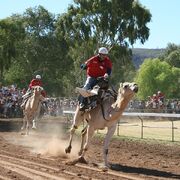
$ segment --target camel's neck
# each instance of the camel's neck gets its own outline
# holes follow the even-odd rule
[[[113,108],[117,110],[116,111],[120,112],[120,113],[124,111],[129,101],[129,100],[123,97],[119,98],[118,98],[116,102],[115,102],[113,106],[115,107]]]
[[[115,103],[113,104],[112,105],[112,111],[110,113],[110,117],[112,120],[116,120],[121,117],[121,116],[128,104],[130,99],[132,98],[127,98],[126,96],[126,98],[120,95],[119,95]]]
[[[32,97],[31,108],[33,109],[37,109],[37,108],[39,104],[40,96],[34,94]]]

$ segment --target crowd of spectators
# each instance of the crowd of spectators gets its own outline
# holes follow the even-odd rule
[[[53,116],[55,116],[62,115],[64,110],[75,110],[78,102],[77,99],[78,98],[67,98],[61,97],[59,98],[47,98],[48,112],[47,114]]]
[[[0,117],[10,118],[17,117],[22,117],[22,111],[20,107],[21,102],[21,98],[24,93],[24,88],[23,90],[19,89],[14,85],[7,86],[7,87],[0,85]]]
[[[152,112],[173,113],[180,113],[180,100],[176,99],[165,99],[165,97],[163,93],[159,91],[157,93],[152,95],[153,96],[148,96],[148,97],[147,101],[134,100],[130,101],[130,102],[126,111],[141,112]],[[6,118],[23,117],[23,115],[22,110],[20,106],[22,101],[22,95],[24,95],[26,91],[25,89],[20,89],[18,88],[14,85],[12,85],[5,87],[0,84],[0,118]],[[47,110],[44,115],[55,116],[62,115],[64,110],[75,110],[77,105],[77,98],[71,98],[60,97],[56,98],[46,98]]]
[[[23,117],[23,113],[21,108],[20,106],[22,102],[22,97],[26,92],[26,90],[24,89],[17,88],[16,85],[4,86],[3,87],[0,83],[0,118],[14,118]],[[54,116],[61,115],[63,112],[63,110],[69,110],[67,109],[75,110],[77,104],[77,100],[72,98],[48,98],[46,99],[47,105],[47,111],[44,113],[47,115]]]
[[[160,91],[156,92],[158,93],[151,95],[153,96],[148,96],[147,100],[145,101],[134,100],[130,102],[127,110],[129,111],[144,112],[148,112],[171,113],[180,113],[180,100],[176,99],[165,99],[165,94]]]
[[[0,83],[0,118],[14,118],[23,117],[23,113],[21,108],[20,106],[22,102],[22,97],[26,92],[26,90],[24,89],[20,89],[18,88],[14,85],[6,86],[2,86]],[[55,116],[60,115],[64,112],[62,111],[65,110],[70,109],[75,110],[76,104],[77,106],[77,101],[71,98],[48,98],[46,99],[47,105],[47,110],[45,113],[48,115]]]

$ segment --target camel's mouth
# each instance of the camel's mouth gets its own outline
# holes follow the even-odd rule
[[[139,86],[135,85],[133,90],[136,94],[138,91],[138,87]]]
[[[133,85],[129,88],[134,92],[137,93],[138,91],[138,85],[136,84],[131,84]]]

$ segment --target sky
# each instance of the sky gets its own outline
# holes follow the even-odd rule
[[[152,15],[152,19],[150,23],[148,23],[148,27],[150,28],[150,34],[149,38],[143,45],[138,42],[132,47],[137,48],[166,48],[168,44],[169,43],[173,43],[180,46],[180,0],[139,0],[140,3],[147,9],[149,9]],[[0,19],[3,19],[12,15],[13,14],[17,13],[21,14],[24,13],[27,8],[36,6],[41,5],[50,12],[57,15],[66,12],[69,5],[73,3],[73,0],[0,0]]]

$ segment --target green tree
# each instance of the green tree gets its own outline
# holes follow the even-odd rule
[[[135,80],[138,84],[140,88],[139,91],[138,96],[140,99],[144,99],[148,98],[146,97],[155,93],[159,90],[166,94],[166,98],[178,97],[179,95],[172,92],[177,92],[179,89],[179,84],[180,82],[178,82],[179,74],[179,68],[172,68],[168,63],[160,61],[159,59],[146,59],[140,67],[140,68],[136,77]]]
[[[0,77],[1,81],[3,78],[3,74],[5,70],[8,70],[14,57],[16,56],[16,45],[20,39],[21,40],[24,36],[24,32],[22,23],[15,18],[15,15],[14,18],[7,18],[0,21],[0,65],[1,63],[0,70]]]
[[[180,68],[180,46],[173,44],[169,43],[166,49],[165,48],[165,52],[160,56],[160,58],[162,61],[166,61],[168,63],[172,66]]]
[[[58,39],[55,35],[55,28],[54,24],[56,20],[54,16],[41,6],[36,7],[27,9],[23,15],[14,16],[10,18],[23,24],[24,35],[26,35],[15,44],[16,51],[16,55],[13,60],[9,65],[9,71],[8,68],[5,72],[5,78],[6,82],[17,82],[18,86],[22,86],[27,87],[30,81],[37,73],[42,75],[45,88],[48,92],[48,94],[59,95],[64,95],[66,92],[66,85],[65,87],[61,84],[70,84],[70,82],[66,79],[70,79],[69,76],[71,69],[71,60],[68,56],[68,46],[63,36],[58,36]],[[4,36],[7,37],[7,35]]]
[[[75,5],[71,5],[68,9],[68,12],[58,18],[58,29],[64,29],[64,35],[72,40],[78,39],[83,41],[91,38],[99,45],[103,44],[110,45],[116,44],[123,45],[127,46],[128,44],[133,45],[137,39],[144,43],[148,39],[149,35],[149,29],[146,24],[149,23],[151,19],[151,15],[149,11],[143,7],[138,1],[132,0],[105,0],[101,1],[97,0],[86,0],[88,1],[80,0],[74,0]]]
[[[112,60],[114,65],[112,78],[112,82],[116,84],[117,82],[122,81],[128,80],[133,77],[134,71],[132,60],[132,52],[128,48],[129,45],[133,45],[137,39],[144,43],[148,39],[149,35],[149,29],[146,24],[151,21],[151,15],[149,10],[145,9],[141,4],[136,1],[132,0],[120,0],[122,1],[113,0],[109,1],[109,0],[102,1],[96,0],[91,0],[86,1],[80,0],[76,0],[73,5],[69,6],[67,13],[65,13],[58,18],[56,26],[57,31],[56,32],[57,36],[64,36],[72,50],[70,52],[70,56],[72,57],[75,71],[74,70],[75,76],[79,70],[80,64],[95,53],[100,46],[104,46],[109,47],[110,51],[110,56]],[[128,76],[127,70],[130,75]],[[80,78],[83,79],[84,75]]]
[[[180,98],[180,68],[172,67],[172,81],[169,83],[171,83],[170,86],[171,84],[170,93],[170,98]]]
[[[18,84],[18,87],[23,88],[24,88],[25,84],[24,86],[24,83],[26,83],[24,74],[25,75],[26,74],[25,71],[20,64],[14,63],[12,63],[11,67],[4,73],[5,81],[6,79],[6,84]],[[27,86],[29,85],[27,84],[25,85]]]
[[[170,53],[165,59],[166,63],[167,62],[172,66],[180,68],[180,48],[177,50],[175,50]]]

